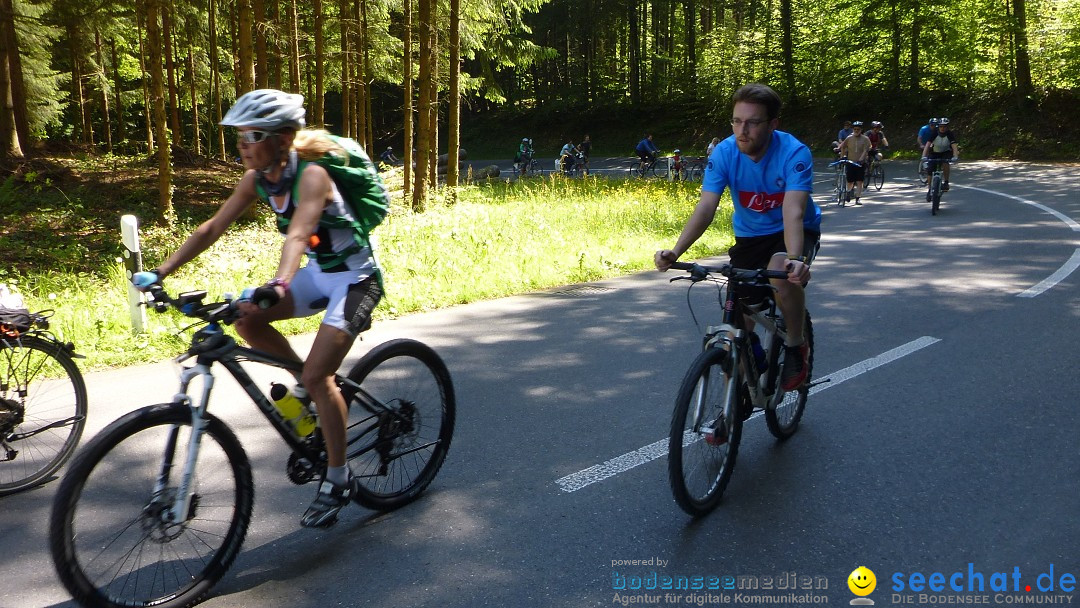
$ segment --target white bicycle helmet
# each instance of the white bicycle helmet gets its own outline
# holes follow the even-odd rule
[[[276,131],[285,128],[302,129],[305,124],[305,110],[303,106],[303,96],[272,89],[261,89],[248,92],[238,98],[219,124],[234,127],[250,127]]]

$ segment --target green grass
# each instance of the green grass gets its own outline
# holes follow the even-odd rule
[[[511,183],[496,181],[461,188],[456,206],[437,198],[424,213],[413,213],[400,206],[376,229],[378,259],[386,273],[387,295],[376,311],[376,320],[556,286],[617,276],[651,268],[653,251],[672,246],[697,200],[698,186],[680,183],[599,179],[569,180],[556,176]],[[181,352],[187,337],[177,334],[190,320],[177,314],[147,313],[147,332],[132,334],[123,269],[118,258],[99,271],[73,270],[18,272],[0,269],[0,281],[16,284],[31,309],[55,308],[53,328],[87,357],[81,364],[87,370],[162,360]],[[282,239],[264,212],[233,227],[214,247],[167,279],[166,286],[171,290],[205,289],[213,297],[263,283],[276,271]],[[177,246],[197,222],[189,220],[174,229],[151,227],[142,232],[145,264],[152,267]],[[687,260],[724,252],[731,242],[730,203],[722,204],[718,220],[686,256]],[[288,335],[316,330],[321,315],[277,324]],[[400,176],[389,175],[390,188],[400,187]]]

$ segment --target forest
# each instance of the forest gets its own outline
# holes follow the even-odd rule
[[[972,109],[967,128],[1005,145],[1065,128],[1063,116],[1073,113],[1080,89],[1080,3],[1075,0],[960,0],[932,3],[911,0],[294,0],[0,0],[0,153],[10,176],[11,159],[58,150],[91,150],[99,154],[145,155],[156,160],[162,219],[172,216],[171,169],[177,158],[201,157],[226,159],[235,154],[233,136],[216,123],[239,93],[267,86],[304,94],[308,104],[308,123],[355,139],[374,151],[391,144],[404,153],[405,189],[413,207],[421,210],[436,180],[436,157],[470,136],[462,124],[482,124],[512,141],[501,121],[558,122],[561,116],[627,117],[679,110],[680,119],[691,125],[725,110],[732,91],[746,81],[768,82],[782,94],[789,112],[815,115],[826,126],[850,109],[871,103],[887,116],[920,121],[943,105]],[[445,182],[456,185],[461,178],[452,162]]]

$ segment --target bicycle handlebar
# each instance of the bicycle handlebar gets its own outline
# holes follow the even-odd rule
[[[695,282],[707,279],[709,274],[718,274],[740,283],[761,283],[771,279],[785,280],[789,277],[787,271],[783,271],[764,269],[744,269],[736,268],[727,263],[720,266],[706,266],[695,263],[673,262],[670,267],[677,270],[690,271],[690,280]]]
[[[202,290],[180,293],[175,298],[169,295],[160,282],[149,287],[146,292],[151,296],[155,310],[161,313],[171,306],[186,316],[199,319],[211,323],[217,322],[231,324],[241,317],[241,311],[238,305],[243,302],[250,302],[264,310],[277,303],[280,299],[274,287],[264,286],[255,289],[250,298],[227,298],[223,301],[206,304],[202,303],[208,292]]]

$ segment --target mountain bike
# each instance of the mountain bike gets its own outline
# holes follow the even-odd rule
[[[685,176],[689,181],[702,182],[705,166],[705,158],[703,157],[696,158],[684,161],[685,165]]]
[[[658,157],[654,156],[651,161],[647,163],[643,162],[640,158],[631,162],[629,169],[629,174],[631,178],[661,177],[666,177],[668,173],[666,163],[661,167],[658,163]]]
[[[584,155],[578,152],[572,154],[564,161],[562,157],[556,159],[555,164],[555,171],[567,177],[586,177],[588,173]]]
[[[318,480],[325,475],[326,457],[322,429],[286,420],[245,369],[245,364],[261,364],[297,378],[304,364],[241,346],[221,328],[239,318],[238,299],[204,304],[204,290],[169,296],[159,284],[149,290],[157,311],[173,308],[198,321],[188,350],[178,357],[180,388],[171,401],[138,409],[111,423],[76,456],[58,488],[50,521],[50,551],[60,579],[79,604],[98,607],[137,606],[188,607],[200,602],[236,559],[252,516],[253,484],[251,464],[238,438],[223,420],[208,412],[216,362],[234,377],[290,450],[284,473],[297,486]],[[361,358],[346,376],[335,377],[348,405],[346,432],[348,465],[358,482],[353,501],[374,510],[389,511],[414,501],[435,478],[450,447],[454,424],[455,400],[450,374],[435,350],[415,340],[399,339],[380,344]]]
[[[940,159],[929,159],[926,161],[928,165],[928,170],[930,173],[929,184],[926,197],[927,202],[931,202],[931,207],[932,215],[936,215],[939,209],[941,197],[944,190],[944,170],[945,166],[955,162],[955,158],[948,159],[942,158]]]
[[[866,172],[866,181],[868,185],[873,185],[878,192],[882,189],[885,182],[885,175],[882,161],[877,158],[876,154],[871,154]]]
[[[860,166],[859,163],[849,160],[846,156],[839,159],[829,164],[828,167],[834,168],[834,187],[833,198],[839,207],[843,207],[850,201],[851,193],[847,188],[846,167],[849,165]]]
[[[531,175],[542,175],[542,171],[538,160],[534,158],[531,158],[526,161],[519,161],[512,163],[513,171],[515,178],[524,177]]]
[[[795,391],[784,392],[780,380],[783,370],[782,352],[786,337],[786,327],[773,294],[755,305],[738,296],[737,291],[753,287],[772,292],[769,279],[788,279],[785,271],[737,269],[728,264],[716,267],[676,262],[671,268],[689,271],[689,275],[671,280],[691,280],[691,288],[702,281],[718,284],[718,295],[723,311],[721,325],[706,327],[703,352],[690,365],[678,391],[670,429],[668,459],[669,479],[675,500],[684,511],[693,516],[706,515],[718,505],[735,465],[743,424],[756,410],[763,410],[768,428],[778,440],[786,440],[796,432],[804,411],[811,383],[814,347],[810,313],[806,313],[804,335],[809,348],[809,366],[807,381]],[[753,329],[748,326],[744,316],[753,320]]]
[[[0,320],[0,497],[38,485],[59,470],[71,456],[83,433],[87,411],[87,393],[83,377],[74,360],[83,356],[75,353],[73,343],[62,341],[49,331],[50,310],[34,313],[20,310],[5,309],[4,319]]]

